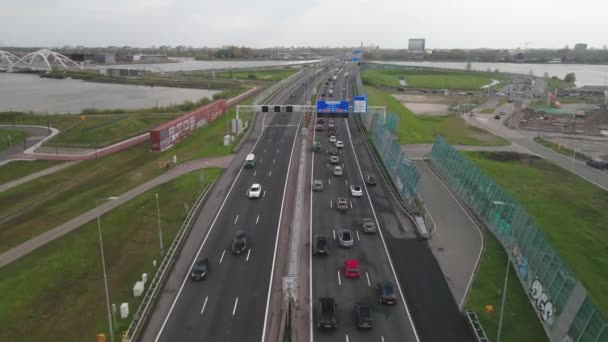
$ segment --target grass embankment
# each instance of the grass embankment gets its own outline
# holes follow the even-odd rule
[[[73,232],[0,269],[0,293],[9,295],[0,296],[0,341],[40,341],[48,339],[59,341],[81,341],[94,340],[97,333],[107,332],[107,319],[100,256],[97,224],[95,220]],[[129,302],[130,318],[123,321],[117,312],[118,327],[115,341],[119,339],[119,333],[126,329],[141,300],[132,296],[132,288],[135,282],[141,279],[141,273],[148,273],[148,286],[154,274],[152,260],[160,261],[157,226],[157,214],[154,194],[159,193],[161,223],[165,249],[170,245],[185,216],[184,203],[192,204],[202,189],[199,179],[199,172],[193,172],[150,190],[101,217],[102,230],[111,304]],[[210,182],[221,173],[222,169],[205,169],[205,181]]]
[[[27,133],[23,131],[15,129],[0,128],[0,152],[18,144],[22,144],[22,143],[27,137]]]
[[[552,78],[545,79],[548,83],[548,89],[552,91],[556,89],[563,89],[576,87],[575,83],[573,82],[567,82],[563,80],[556,77],[552,77]]]
[[[0,184],[4,184],[14,180],[18,179],[61,163],[60,161],[40,160],[33,161],[16,161],[0,166]]]
[[[553,150],[554,151],[572,158],[573,156],[576,160],[586,161],[592,158],[582,152],[578,151],[574,151],[571,149],[567,148],[562,145],[556,143],[545,139],[541,137],[536,137],[532,139],[538,143]]]
[[[606,316],[608,312],[608,294],[605,290],[608,286],[608,231],[605,226],[608,221],[608,196],[606,192],[572,173],[542,159],[513,153],[465,152],[464,154],[521,203],[558,251],[568,266],[588,291],[601,312]]]
[[[486,231],[484,235],[485,247],[479,266],[478,272],[472,286],[466,307],[477,314],[490,341],[496,340],[503,286],[506,270],[507,256],[502,246],[491,233]],[[507,297],[503,318],[503,324],[501,341],[510,342],[532,341],[539,342],[548,340],[541,324],[537,317],[526,293],[520,284],[515,270],[511,267],[508,280]],[[485,311],[485,307],[489,305],[493,306],[494,311],[490,314]]]
[[[448,140],[451,144],[504,146],[509,145],[509,142],[488,132],[473,126],[468,125],[461,117],[454,115],[442,117],[416,116],[390,94],[374,87],[365,86],[365,90],[369,100],[369,105],[383,105],[387,106],[387,112],[397,114],[399,118],[399,125],[397,129],[397,136],[400,144],[408,144],[433,143],[437,134],[440,134]]]
[[[479,113],[486,114],[490,114],[495,112],[496,110],[496,108],[488,108],[481,110],[481,112]]]
[[[255,81],[261,81],[274,82],[279,81],[288,77],[299,71],[298,69],[288,68],[272,69],[254,69],[248,70],[226,71],[192,71],[182,73],[186,75],[196,76],[208,78],[216,78],[235,79]]]
[[[399,80],[407,79],[407,88],[447,89],[480,90],[482,86],[491,83],[493,79],[505,82],[509,80],[506,77],[489,73],[479,72],[455,71],[419,70],[400,68],[385,69],[375,68],[370,68],[363,71],[361,75],[364,84],[375,86],[402,87]]]
[[[52,174],[32,181],[0,193],[0,253],[69,220],[93,208],[96,199],[121,194],[165,172],[164,165],[175,154],[179,163],[189,160],[211,156],[230,154],[244,133],[230,146],[223,146],[223,137],[226,133],[228,120],[234,118],[234,108],[227,115],[223,115],[211,124],[196,131],[184,140],[178,143],[171,149],[161,153],[149,153],[149,143],[143,143],[131,148],[97,160],[89,160]],[[245,113],[240,116],[244,120],[251,120],[252,113]]]

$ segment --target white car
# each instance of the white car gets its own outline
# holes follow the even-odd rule
[[[333,135],[332,134],[329,138],[329,142],[332,143],[336,143],[337,140],[335,136]]]
[[[330,158],[330,163],[333,164],[338,164],[339,162],[339,157],[336,155],[332,155]]]
[[[257,183],[253,183],[250,188],[247,192],[247,196],[249,199],[253,199],[260,198],[261,194],[261,185]]]
[[[336,147],[339,148],[343,148],[344,146],[343,142],[341,141],[336,141],[335,144]]]
[[[355,197],[361,197],[362,195],[362,187],[353,185],[350,185],[350,191],[352,196]]]
[[[343,175],[343,171],[341,166],[335,166],[333,171],[333,175],[336,176],[341,176]]]

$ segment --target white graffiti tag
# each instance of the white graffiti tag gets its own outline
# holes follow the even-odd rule
[[[532,298],[536,301],[536,306],[540,313],[542,320],[545,322],[551,318],[554,314],[554,310],[553,303],[549,299],[547,294],[544,290],[543,285],[539,279],[535,279],[530,288],[530,294]]]

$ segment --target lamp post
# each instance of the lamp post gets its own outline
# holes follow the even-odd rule
[[[100,247],[101,259],[103,274],[105,294],[106,304],[107,308],[108,322],[110,341],[114,342],[114,335],[112,321],[112,316],[111,312],[109,294],[107,276],[105,264],[105,257],[104,253],[102,236],[100,216],[99,207],[99,202],[104,201],[114,200],[120,198],[116,196],[112,196],[102,199],[96,200],[96,207],[98,230],[99,239]]]
[[[502,294],[500,310],[498,328],[497,333],[497,337],[496,342],[500,342],[502,326],[503,322],[504,309],[506,300],[506,293],[508,285],[508,280],[510,268],[511,260],[510,252],[507,247],[507,261],[506,268],[505,277]],[[493,201],[492,204],[497,205],[505,206],[509,206],[513,207],[513,204],[500,201]]]
[[[158,193],[155,194],[157,210],[158,226],[159,241],[160,247],[160,251],[161,257],[162,257],[164,253],[163,246],[163,241],[160,216],[159,202],[159,198]]]

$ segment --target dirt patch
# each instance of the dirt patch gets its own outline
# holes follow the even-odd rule
[[[442,104],[453,105],[466,102],[468,97],[464,96],[452,96],[436,95],[402,94],[393,94],[393,97],[401,102],[412,103],[425,103]]]
[[[409,109],[415,114],[420,115],[443,116],[450,113],[450,106],[446,104],[426,103],[418,103],[400,102]]]

